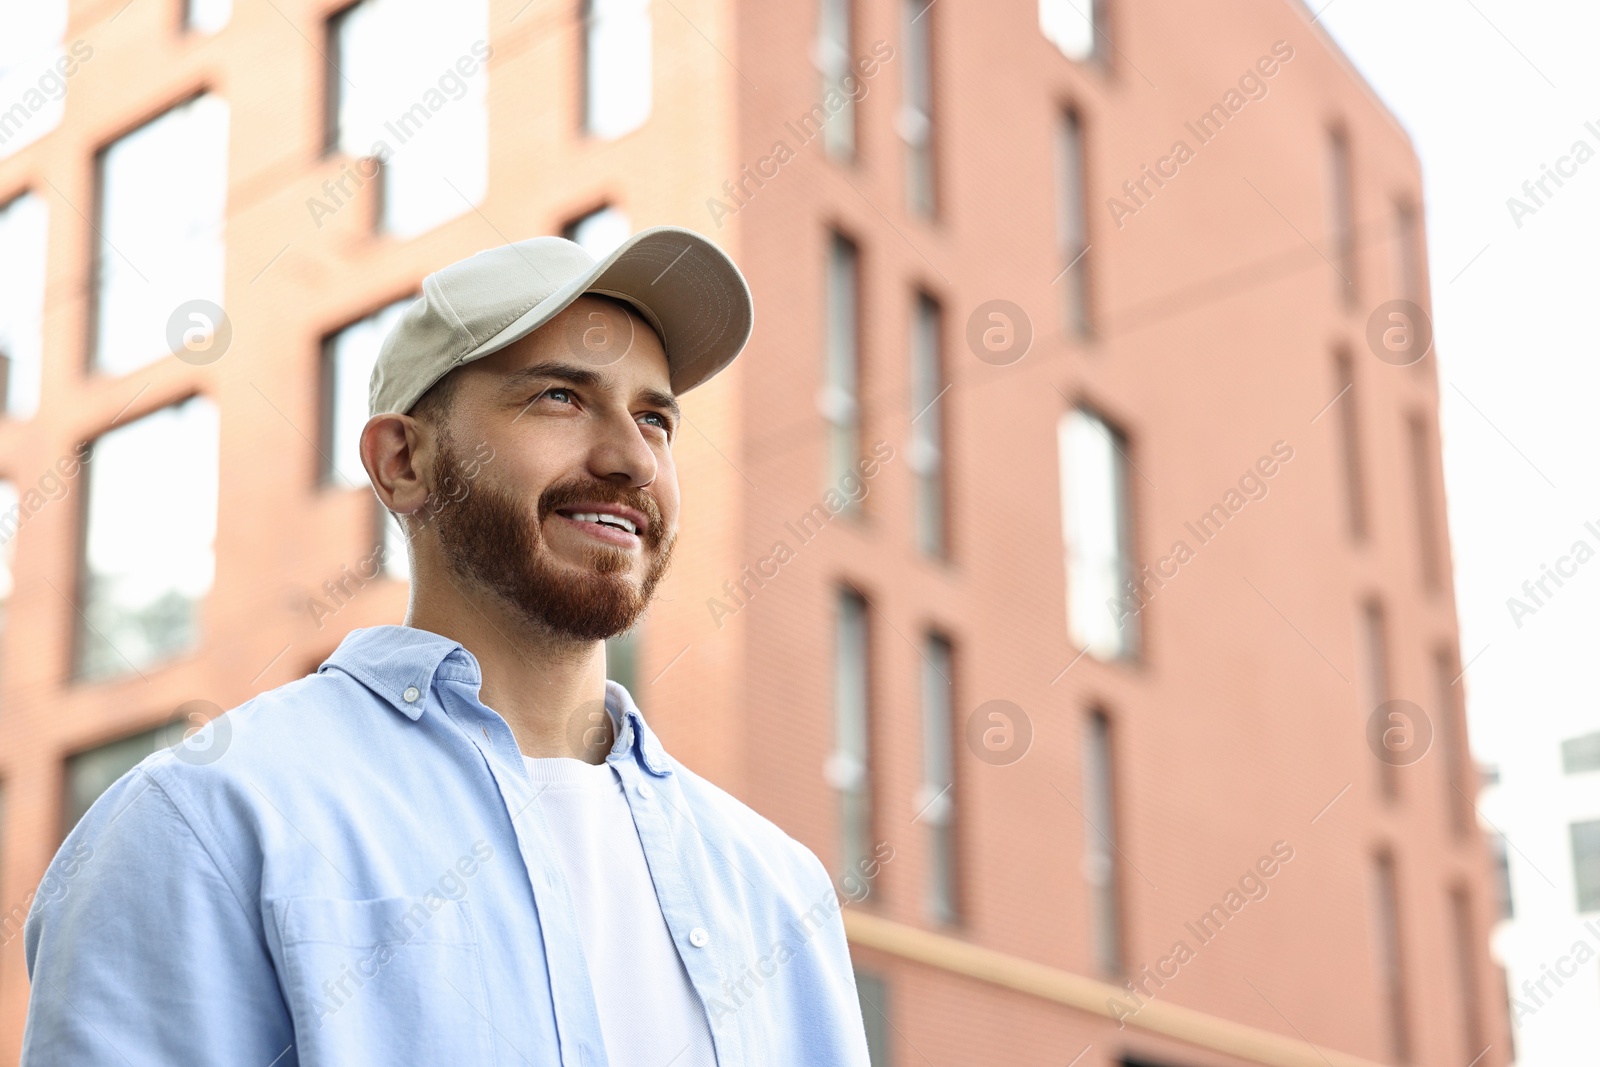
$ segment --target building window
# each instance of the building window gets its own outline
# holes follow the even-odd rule
[[[897,121],[898,132],[906,144],[907,190],[908,210],[914,214],[930,218],[935,213],[936,203],[933,119],[933,89],[932,16],[929,12],[936,0],[901,0],[903,55],[903,98]]]
[[[1327,139],[1327,162],[1330,233],[1333,254],[1332,259],[1338,273],[1335,279],[1339,296],[1347,307],[1354,307],[1356,300],[1356,230],[1354,214],[1353,178],[1348,137],[1343,131],[1335,129],[1329,132]]]
[[[223,99],[207,93],[171,109],[103,149],[97,156],[97,241],[94,254],[95,291],[92,353],[94,369],[111,374],[127,373],[172,353],[167,322],[181,306],[199,299],[220,305],[224,295],[224,221],[226,201],[229,110]]]
[[[1412,415],[1407,422],[1407,433],[1412,471],[1412,483],[1417,526],[1416,531],[1420,567],[1424,589],[1431,593],[1442,588],[1441,535],[1437,504],[1438,496],[1433,475],[1434,446],[1429,424],[1421,415]]]
[[[1397,297],[1420,303],[1422,297],[1423,237],[1421,231],[1419,209],[1410,201],[1400,201],[1395,206],[1394,217],[1395,231],[1394,263]]]
[[[823,146],[829,155],[846,160],[853,158],[855,150],[855,97],[851,90],[855,83],[855,72],[853,68],[852,0],[819,0],[819,26],[814,59],[821,77],[821,99],[827,109],[830,98],[839,102],[839,109],[830,116],[823,119]]]
[[[825,287],[826,356],[823,385],[818,398],[819,407],[829,426],[829,451],[825,489],[843,490],[855,473],[860,452],[858,343],[859,339],[859,254],[855,245],[840,234],[834,233],[830,236]],[[855,495],[846,494],[846,511],[857,508]]]
[[[15,569],[16,537],[21,519],[20,498],[15,483],[8,479],[0,479],[0,641],[9,630],[9,609],[15,586]]]
[[[47,270],[47,208],[43,198],[25,193],[0,207],[0,265],[0,414],[13,419],[27,419],[37,412],[41,391],[45,281]]]
[[[1563,770],[1564,774],[1576,774],[1600,770],[1600,731],[1562,741],[1561,747]]]
[[[1129,607],[1128,586],[1132,579],[1131,534],[1124,442],[1121,434],[1097,415],[1080,407],[1063,414],[1058,427],[1061,493],[1066,563],[1069,632],[1074,645],[1104,660],[1136,657],[1139,646],[1137,616]]]
[[[1363,722],[1390,698],[1389,664],[1385,614],[1380,604],[1374,600],[1362,605],[1358,615],[1358,642],[1359,682],[1364,703],[1360,710]],[[1398,795],[1398,780],[1396,764],[1386,760],[1378,760],[1381,792],[1386,799],[1392,799]]]
[[[1355,381],[1353,361],[1348,352],[1341,351],[1335,357],[1337,395],[1335,403],[1339,410],[1342,457],[1345,477],[1348,529],[1352,538],[1359,541],[1367,536],[1367,518],[1359,414],[1359,396]]]
[[[842,885],[857,885],[866,874],[873,858],[870,763],[869,658],[866,602],[851,590],[840,591],[836,609],[834,749],[827,762],[826,775],[839,797],[840,859],[837,876]]]
[[[631,225],[627,214],[616,207],[608,205],[587,214],[567,224],[563,229],[562,236],[578,244],[597,262],[601,261],[632,235]]]
[[[96,679],[146,667],[199,644],[199,608],[214,579],[218,481],[218,413],[213,401],[196,395],[103,434],[93,445],[93,462],[84,467],[87,489],[76,670],[79,678]]]
[[[930,842],[930,865],[928,911],[932,921],[943,924],[955,923],[958,916],[958,878],[955,785],[954,781],[953,658],[951,642],[936,633],[927,638],[922,660],[923,783],[917,798],[917,820],[927,826]]]
[[[1371,871],[1371,899],[1379,989],[1384,1005],[1391,1054],[1397,1062],[1408,1062],[1410,1057],[1410,1040],[1405,994],[1403,958],[1398,889],[1393,859],[1387,854],[1380,854],[1374,862]]]
[[[1460,836],[1468,836],[1474,824],[1475,787],[1466,737],[1466,724],[1455,684],[1460,674],[1455,656],[1448,650],[1439,650],[1434,657],[1435,685],[1442,755],[1445,762],[1446,804],[1453,830]]]
[[[1570,828],[1577,906],[1579,912],[1600,911],[1600,819],[1571,823]]]
[[[97,799],[114,783],[148,756],[168,746],[180,736],[165,726],[143,731],[68,757],[65,764],[65,794],[63,799],[61,833],[63,838],[72,830]]]
[[[65,111],[65,90],[42,94],[40,79],[60,72],[56,64],[65,59],[72,71],[78,62],[63,51],[62,44],[68,22],[68,0],[30,0],[26,3],[10,3],[0,6],[0,99],[7,110],[0,112],[0,159],[6,158],[44,136],[59,125]]]
[[[616,138],[642,126],[650,114],[652,103],[652,23],[649,0],[584,0],[585,52],[584,127],[590,135],[601,138]]]
[[[1040,0],[1039,7],[1040,26],[1043,35],[1067,57],[1078,62],[1097,56],[1097,20],[1101,15],[1102,0]]]
[[[1090,334],[1088,265],[1085,259],[1088,250],[1087,187],[1082,125],[1077,113],[1071,110],[1062,113],[1057,125],[1056,158],[1058,200],[1057,211],[1059,258],[1061,265],[1060,281],[1064,288],[1064,321],[1069,332],[1081,337]]]
[[[420,0],[364,0],[335,14],[327,23],[327,147],[354,160],[314,196],[310,207],[319,228],[354,201],[365,200],[361,216],[395,237],[416,236],[469,211],[486,195],[488,167],[487,61],[487,3],[482,0],[437,5]]]
[[[1470,899],[1466,890],[1458,886],[1450,892],[1450,918],[1457,979],[1457,996],[1461,1012],[1463,1048],[1461,1062],[1468,1063],[1480,1057],[1484,1050],[1484,1040],[1478,979],[1479,957]]]
[[[1495,873],[1493,882],[1496,893],[1496,913],[1499,919],[1508,920],[1514,917],[1514,905],[1510,872],[1508,844],[1504,836],[1496,831],[1491,831],[1487,836]]]
[[[228,23],[232,12],[232,0],[184,0],[184,25],[186,29],[209,34],[218,32]]]
[[[1095,964],[1103,975],[1119,976],[1123,971],[1119,905],[1119,890],[1115,858],[1116,827],[1112,752],[1109,722],[1103,713],[1096,711],[1088,716],[1083,752],[1085,844],[1083,870],[1089,885],[1091,917],[1091,937]]]
[[[369,418],[369,387],[372,370],[383,341],[414,298],[408,296],[324,338],[322,350],[322,403],[319,484],[341,488],[360,488],[371,484],[360,456],[360,436]]]
[[[854,973],[855,981],[866,1033],[869,1056],[869,1067],[890,1067],[889,1033],[891,1028],[888,1021],[887,984],[881,976],[857,969]]]
[[[638,704],[638,675],[641,623],[629,631],[606,640],[606,674],[608,679],[615,681],[628,691]]]
[[[943,556],[946,551],[946,513],[945,470],[943,458],[943,414],[942,398],[947,388],[944,375],[940,305],[929,296],[919,293],[916,297],[912,328],[911,406],[911,445],[908,461],[915,475],[915,514],[917,539],[921,551],[933,556]]]
[[[378,538],[383,550],[380,573],[381,577],[409,582],[411,578],[407,536],[400,519],[387,509],[374,495],[373,500]]]

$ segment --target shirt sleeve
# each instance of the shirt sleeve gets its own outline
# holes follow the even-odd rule
[[[25,926],[25,955],[31,986],[21,1066],[112,1064],[144,1065],[204,1064],[214,1067],[292,1067],[296,1062],[292,1027],[260,925],[165,790],[142,764],[111,787],[92,807],[62,845],[38,887]]]

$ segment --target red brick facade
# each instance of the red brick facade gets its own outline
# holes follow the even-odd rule
[[[372,551],[372,494],[316,485],[320,339],[409,292],[427,270],[505,240],[550,232],[604,202],[623,208],[636,227],[670,222],[706,232],[741,264],[756,298],[756,332],[738,364],[688,397],[678,447],[684,521],[674,566],[644,626],[635,695],[670,750],[837,864],[837,798],[822,771],[833,745],[834,604],[843,586],[868,600],[874,838],[893,847],[864,901],[848,905],[859,967],[885,979],[892,1062],[1037,1064],[1141,1062],[1217,1064],[1322,1062],[1312,1049],[1390,1063],[1394,1012],[1380,990],[1370,873],[1380,853],[1394,858],[1404,1022],[1412,1063],[1463,1067],[1488,1043],[1485,1067],[1508,1062],[1502,986],[1487,957],[1489,885],[1478,835],[1453,830],[1446,748],[1388,772],[1368,748],[1357,613],[1376,596],[1386,617],[1388,692],[1423,706],[1437,730],[1460,729],[1460,690],[1441,708],[1434,657],[1458,642],[1444,532],[1435,531],[1445,577],[1428,589],[1407,420],[1421,418],[1428,447],[1421,500],[1442,516],[1434,359],[1397,367],[1368,351],[1368,316],[1403,293],[1395,205],[1421,202],[1419,165],[1406,135],[1303,8],[1287,0],[1111,1],[1101,62],[1074,63],[1042,36],[1035,0],[932,5],[935,217],[906,209],[902,5],[856,0],[852,32],[865,94],[855,108],[857,157],[842,163],[796,125],[819,101],[815,6],[688,0],[654,5],[654,104],[647,124],[615,142],[594,142],[579,132],[579,3],[490,3],[488,196],[473,210],[413,240],[374,236],[365,207],[312,222],[305,204],[351,162],[321,155],[326,3],[242,1],[216,37],[182,34],[174,0],[78,0],[67,33],[93,46],[58,129],[0,164],[0,204],[29,189],[50,203],[43,401],[36,419],[0,423],[0,473],[25,487],[85,438],[198,390],[222,411],[216,579],[202,610],[203,645],[142,675],[91,684],[68,681],[81,496],[70,487],[22,529],[0,672],[0,901],[25,902],[57,844],[64,756],[160,722],[195,698],[226,708],[314,668],[348,629],[402,618],[404,584],[373,581],[319,629],[305,599]],[[85,373],[95,149],[203,87],[230,103],[227,290],[233,349],[206,367],[168,359],[121,378]],[[1068,639],[1056,423],[1074,403],[1091,405],[1126,435],[1135,561],[1166,576],[1145,586],[1137,661],[1081,659]],[[928,829],[919,816],[922,641],[933,630],[951,639],[956,728],[986,700],[1012,701],[1032,724],[1026,756],[998,767],[955,745],[959,924],[940,929],[927,922]],[[1153,1006],[1126,1019],[1018,989],[1029,964],[1121,984],[1095,972],[1082,814],[1084,719],[1098,709],[1110,722],[1122,958]],[[824,498],[827,436],[822,414],[824,267],[835,230],[860,249],[860,450],[880,449],[859,516],[838,515],[806,540],[790,527]],[[919,553],[913,523],[909,331],[919,290],[942,307],[948,559]],[[1088,337],[1065,329],[1053,133],[1066,108],[1081,121],[1086,172]],[[1034,334],[1027,355],[1002,367],[978,358],[965,339],[973,309],[998,298],[1022,307]],[[21,938],[0,945],[0,1061],[17,1058],[28,994]],[[951,936],[999,955],[988,981],[917,956],[936,941],[893,941],[903,927]],[[1345,256],[1329,226],[1329,131],[1347,141],[1355,233]],[[1476,1032],[1464,1016],[1449,903],[1465,886],[1475,924]],[[1353,540],[1348,521],[1343,404],[1355,405],[1368,533]],[[1265,894],[1230,908],[1225,898],[1254,871]],[[1219,903],[1231,917],[1208,939],[1190,928]],[[1220,502],[1230,517],[1206,538],[1189,529]],[[1254,469],[1266,494],[1225,502]],[[1342,394],[1334,356],[1350,353],[1354,388]],[[1194,126],[1217,103],[1228,121]]]

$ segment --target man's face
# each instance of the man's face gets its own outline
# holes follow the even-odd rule
[[[445,561],[458,576],[495,594],[537,626],[579,640],[599,640],[628,630],[645,608],[668,565],[676,534],[679,500],[671,446],[680,420],[671,393],[667,361],[658,337],[640,315],[611,300],[585,295],[527,338],[453,372],[461,376],[446,425],[441,427],[430,482],[440,501],[433,519]]]

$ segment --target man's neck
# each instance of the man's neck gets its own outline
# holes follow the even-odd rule
[[[606,653],[604,641],[577,641],[532,626],[494,601],[465,601],[453,591],[443,604],[434,599],[417,596],[416,588],[403,624],[436,633],[458,642],[475,656],[482,669],[481,702],[505,718],[523,755],[531,757],[573,756],[595,764],[602,762],[609,750],[614,728],[604,706],[606,691]]]

